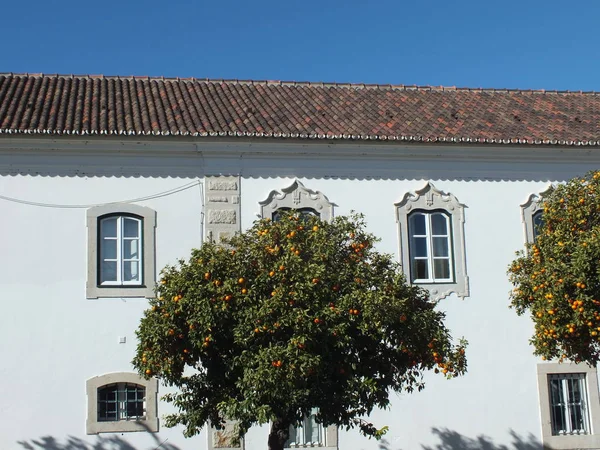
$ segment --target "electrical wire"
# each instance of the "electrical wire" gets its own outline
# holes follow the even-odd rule
[[[65,209],[87,209],[93,207],[117,204],[132,203],[136,203],[172,195],[176,193],[181,192],[199,185],[200,192],[202,193],[202,183],[199,179],[185,185],[152,195],[127,200],[93,204],[77,205],[56,204],[36,202],[0,195],[0,200],[2,200],[32,206],[48,208]]]

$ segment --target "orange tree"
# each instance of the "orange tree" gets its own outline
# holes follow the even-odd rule
[[[318,407],[317,421],[325,425],[358,426],[365,435],[378,437],[385,431],[362,419],[375,408],[389,405],[389,391],[410,391],[423,389],[423,371],[433,369],[451,378],[465,372],[464,341],[454,344],[444,322],[444,315],[420,288],[408,285],[398,266],[389,255],[381,254],[373,248],[374,237],[367,233],[361,216],[338,217],[330,223],[291,214],[276,222],[265,220],[256,222],[251,229],[230,239],[225,246],[208,243],[193,251],[189,260],[163,270],[162,279],[137,331],[139,342],[133,365],[146,377],[154,376],[179,389],[165,398],[174,404],[178,413],[166,417],[167,427],[183,423],[187,437],[195,434],[209,421],[218,427],[226,419],[237,420],[240,437],[254,424],[272,423],[268,443],[270,449],[282,449],[288,437],[290,427]]]
[[[586,176],[574,179],[553,189],[543,200],[543,224],[539,227],[536,242],[528,245],[526,251],[519,252],[509,268],[509,277],[514,286],[511,296],[511,303],[519,315],[530,313],[535,325],[535,333],[530,341],[534,347],[534,353],[545,359],[571,360],[577,362],[585,361],[593,365],[597,363],[600,353],[600,172],[590,172]]]

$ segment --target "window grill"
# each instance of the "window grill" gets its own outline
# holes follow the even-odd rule
[[[144,419],[145,411],[145,388],[137,385],[124,383],[118,383],[104,386],[98,389],[98,421],[140,420]]]
[[[549,374],[548,379],[550,394],[550,403],[552,427],[552,435],[588,434],[590,432],[589,423],[589,417],[587,405],[587,390],[585,374],[581,373],[576,373],[572,374]]]

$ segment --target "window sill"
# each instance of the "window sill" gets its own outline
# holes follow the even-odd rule
[[[157,419],[130,421],[125,420],[115,421],[105,421],[101,422],[95,421],[87,421],[86,426],[87,434],[110,433],[131,432],[158,432],[158,417]]]
[[[557,435],[555,436],[544,436],[543,441],[545,448],[556,450],[581,449],[596,449],[600,448],[600,435]]]
[[[87,286],[86,291],[86,299],[109,298],[155,298],[154,287],[142,286],[112,285],[113,286],[106,285],[104,286]]]

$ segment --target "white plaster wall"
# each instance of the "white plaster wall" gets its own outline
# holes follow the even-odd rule
[[[363,156],[344,161],[336,158],[278,157],[274,152],[269,158],[214,160],[204,157],[205,167],[228,167],[223,173],[241,173],[242,229],[250,225],[259,211],[258,202],[265,199],[271,190],[287,187],[297,175],[307,188],[322,191],[336,206],[336,216],[355,210],[365,214],[369,230],[381,238],[380,249],[398,256],[398,233],[393,205],[407,192],[423,187],[429,178],[440,189],[454,194],[465,205],[467,270],[470,282],[470,297],[463,301],[451,295],[439,304],[448,312],[448,324],[456,337],[465,336],[470,342],[468,350],[469,372],[465,377],[450,381],[428,374],[425,392],[394,396],[391,409],[372,414],[374,424],[391,428],[383,444],[386,450],[421,449],[441,443],[433,429],[449,430],[470,439],[486,434],[496,446],[506,445],[511,450],[512,432],[524,440],[539,440],[540,432],[535,364],[528,342],[532,329],[531,322],[508,309],[507,266],[525,240],[519,206],[531,193],[545,190],[549,180],[562,180],[589,170],[585,163],[529,165],[520,175],[511,173],[511,164],[486,161],[411,160],[410,165],[395,159],[371,161]],[[135,347],[134,331],[148,302],[136,299],[85,299],[86,239],[85,209],[40,208],[0,200],[0,291],[2,295],[0,387],[0,449],[35,448],[36,441],[53,450],[62,450],[69,439],[82,440],[103,449],[156,449],[168,444],[180,449],[206,449],[207,434],[184,440],[180,429],[169,430],[161,426],[158,435],[137,434],[85,436],[86,405],[85,382],[88,378],[113,371],[129,371]],[[49,170],[65,176],[0,175],[0,195],[47,203],[84,204],[111,202],[154,194],[189,183],[192,178],[167,178],[149,173],[139,178],[75,176],[57,166]],[[173,195],[141,203],[157,211],[157,269],[188,255],[191,248],[200,245],[202,195],[197,187]],[[356,431],[340,431],[340,450],[380,449],[380,443],[359,436]],[[267,427],[256,428],[245,437],[247,450],[266,449]],[[160,167],[182,174],[191,167],[188,160],[166,157]],[[84,167],[86,156],[61,156],[75,167]],[[94,156],[102,162],[102,170],[110,172],[111,159]],[[27,166],[13,167],[11,173],[26,172]],[[169,412],[167,404],[160,403],[159,415]],[[114,437],[132,447],[107,442]],[[122,159],[114,169],[117,174],[124,167]],[[322,175],[302,178],[314,170]],[[127,344],[117,343],[120,336],[127,337]],[[272,177],[279,172],[288,178]]]
[[[204,449],[205,435],[190,440],[184,439],[180,429],[168,430],[164,426],[156,436],[143,433],[85,436],[86,404],[85,382],[89,378],[111,372],[132,371],[131,362],[137,345],[134,333],[147,301],[143,299],[108,299],[86,300],[85,295],[87,237],[86,224],[86,209],[67,209],[35,207],[0,200],[0,282],[3,307],[0,322],[0,353],[3,359],[0,368],[0,449],[21,449],[39,442],[49,449],[80,448],[76,446],[66,447],[67,439],[82,440],[93,444],[104,443],[101,449],[126,448],[125,443],[140,449],[155,449],[164,440],[183,449],[193,445]],[[112,202],[154,194],[187,184],[191,179],[112,178],[72,178],[15,176],[0,178],[0,194],[43,203],[80,204]],[[190,248],[200,245],[202,198],[198,186],[170,196],[140,203],[157,211],[156,245],[157,268],[189,253]],[[124,445],[110,447],[106,440],[115,437]],[[159,404],[160,414],[167,411],[166,404]],[[118,344],[121,336],[126,338],[126,344]],[[166,392],[161,386],[158,394]],[[51,439],[57,442],[53,448]]]
[[[440,307],[448,312],[447,322],[455,337],[463,336],[470,342],[467,353],[470,372],[464,377],[449,381],[438,375],[427,375],[427,388],[421,393],[394,395],[390,411],[377,411],[371,417],[376,426],[388,425],[390,429],[385,438],[389,450],[421,449],[423,445],[432,445],[441,443],[434,432],[436,428],[458,433],[470,439],[485,434],[497,445],[509,445],[514,441],[511,431],[527,442],[531,437],[540,442],[540,429],[535,358],[528,343],[533,328],[528,318],[519,318],[508,306],[508,293],[511,288],[507,280],[506,270],[516,251],[524,246],[524,235],[520,206],[531,193],[542,191],[548,186],[548,182],[510,181],[459,181],[432,179],[437,188],[452,193],[467,206],[465,227],[467,266],[470,283],[470,297],[462,301],[453,295],[441,301]],[[422,188],[426,180],[300,179],[307,188],[320,191],[339,206],[334,210],[337,216],[355,210],[365,214],[369,230],[381,238],[379,249],[397,256],[399,248],[394,206],[406,192]],[[258,202],[265,199],[271,190],[289,186],[294,179],[267,179],[245,178],[242,183],[243,196],[242,207],[243,226],[247,228],[258,213]],[[381,443],[358,436],[357,432],[341,432],[340,449],[378,449]],[[476,168],[466,174],[471,179],[477,172]]]

